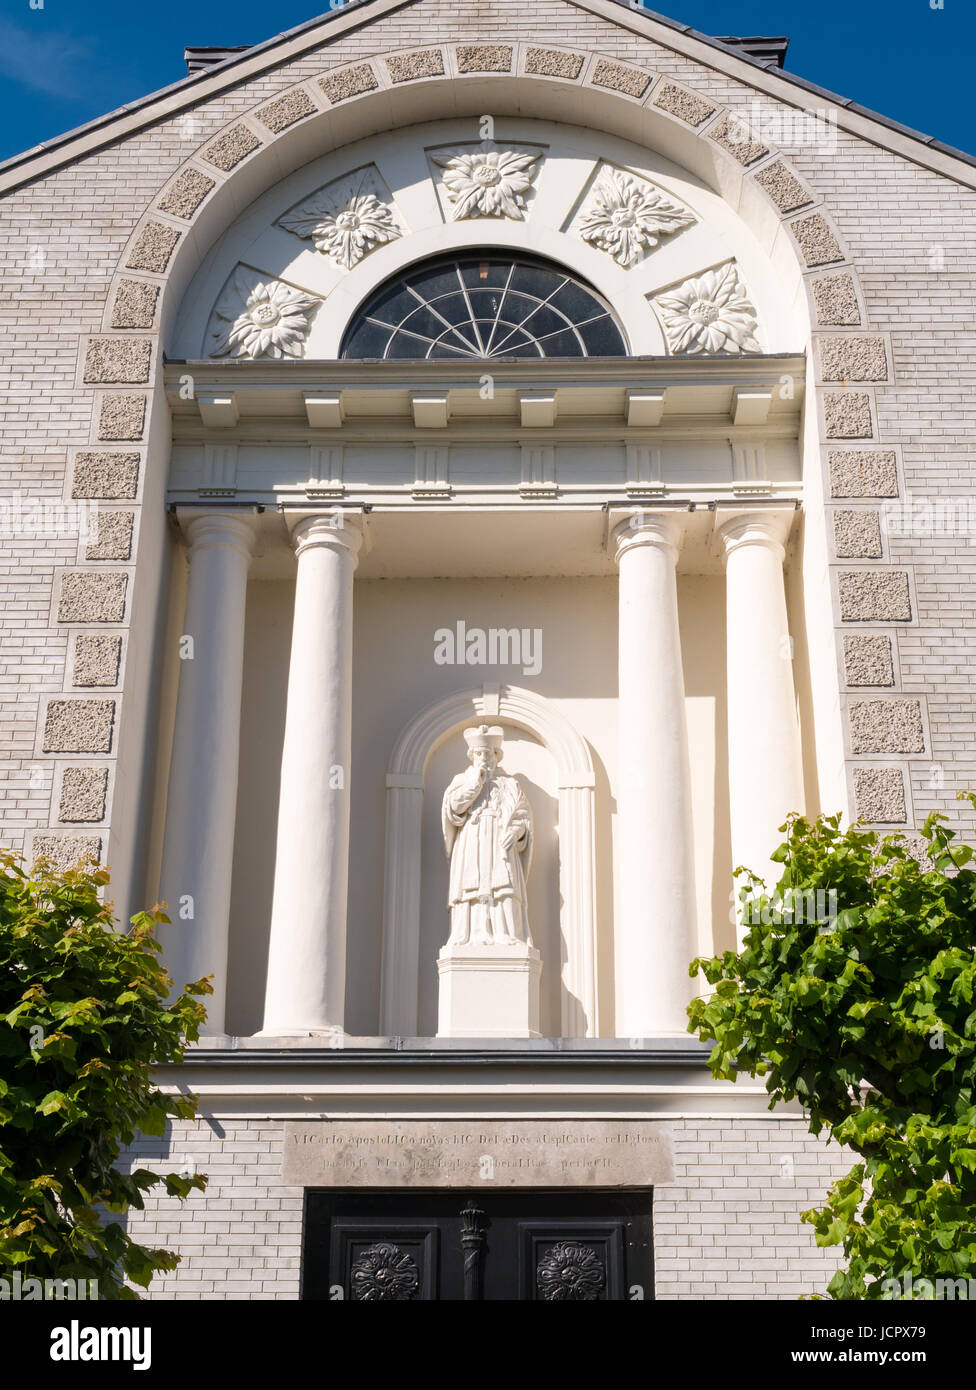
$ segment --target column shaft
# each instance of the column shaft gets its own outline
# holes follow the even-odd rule
[[[687,1030],[686,1006],[693,992],[687,968],[696,951],[696,914],[689,765],[676,585],[676,562],[682,534],[682,521],[672,513],[637,513],[614,532],[619,573],[619,733],[617,810],[616,1035],[643,1037]]]
[[[778,830],[790,811],[803,811],[802,769],[793,677],[792,644],[789,636],[783,572],[784,544],[793,512],[779,509],[738,514],[718,523],[725,549],[727,621],[727,684],[730,797],[733,868],[742,865],[764,878],[772,888],[783,870],[769,858],[782,838]]]
[[[187,983],[212,973],[214,993],[207,1000],[206,1033],[223,1033],[233,850],[237,792],[247,576],[252,551],[254,518],[239,511],[181,514],[181,523],[189,545],[189,579],[177,705],[169,779],[164,847],[159,896],[167,902],[173,927],[165,929],[166,961],[178,993]]]
[[[279,801],[277,844],[263,1034],[272,1035],[330,1031],[343,1027],[349,836],[349,791],[351,742],[353,577],[362,536],[358,516],[335,513],[302,520],[294,534],[298,562]]]

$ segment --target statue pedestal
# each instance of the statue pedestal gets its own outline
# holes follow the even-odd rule
[[[541,958],[538,950],[524,941],[504,945],[443,946],[438,956],[439,996],[438,1036],[461,1038],[534,1038],[540,1036],[539,1025]]]

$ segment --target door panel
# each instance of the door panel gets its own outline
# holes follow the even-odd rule
[[[311,1300],[350,1301],[620,1301],[653,1298],[651,1193],[609,1193],[568,1191],[387,1193],[307,1192],[306,1197],[302,1298]]]

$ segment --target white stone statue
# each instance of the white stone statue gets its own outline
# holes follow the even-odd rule
[[[446,851],[450,859],[450,882],[448,900],[452,928],[446,949],[456,946],[531,944],[528,921],[526,883],[531,858],[532,826],[530,807],[517,779],[500,770],[503,729],[484,724],[464,730],[470,767],[451,781],[442,800],[442,822]]]

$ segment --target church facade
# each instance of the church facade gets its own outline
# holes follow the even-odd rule
[[[976,574],[972,511],[976,161],[781,72],[774,44],[711,39],[614,0],[361,1],[250,49],[195,54],[187,80],[0,166],[10,329],[3,349],[6,524],[4,845],[68,865],[89,854],[109,866],[120,920],[159,899],[170,905],[163,946],[176,983],[213,975],[206,1035],[162,1082],[200,1095],[200,1117],[134,1149],[133,1164],[209,1174],[208,1191],[130,1214],[133,1234],[183,1255],[153,1298],[454,1299],[790,1298],[823,1290],[834,1265],[799,1218],[851,1164],[808,1134],[801,1113],[769,1110],[761,1083],[715,1084],[686,1022],[692,957],[735,948],[734,867],[766,873],[787,812],[836,812],[909,835],[932,809],[970,829],[955,792],[976,785],[969,592]]]

